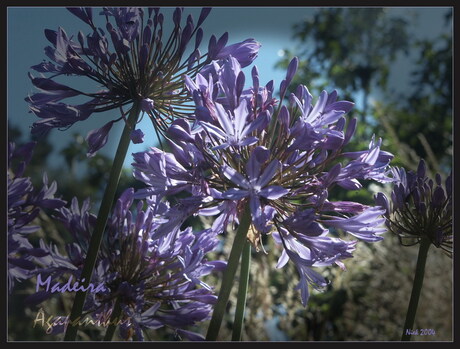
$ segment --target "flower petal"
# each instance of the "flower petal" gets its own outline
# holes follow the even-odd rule
[[[249,195],[249,192],[246,190],[244,190],[236,188],[231,188],[223,193],[222,192],[222,197],[225,199],[235,200],[239,200]]]
[[[220,103],[215,103],[217,113],[216,114],[217,117],[220,124],[225,132],[229,135],[234,135],[234,128],[230,119],[230,116]]]
[[[221,168],[223,175],[234,183],[241,187],[245,189],[249,189],[249,184],[246,178],[244,177],[234,169],[227,165],[223,165]]]
[[[264,172],[258,180],[258,184],[262,187],[265,187],[270,181],[274,176],[278,170],[280,168],[281,164],[278,160],[273,160],[266,168]]]
[[[265,188],[264,188],[260,191],[259,195],[264,197],[270,200],[275,200],[289,193],[289,189],[286,189],[280,186],[270,186]]]

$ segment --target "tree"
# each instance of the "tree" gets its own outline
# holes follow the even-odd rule
[[[414,46],[420,50],[419,56],[413,71],[411,85],[414,89],[405,96],[393,96],[388,99],[391,103],[379,103],[376,113],[376,117],[385,127],[390,134],[395,146],[395,152],[400,156],[403,163],[410,168],[415,169],[419,158],[424,158],[429,162],[430,168],[437,172],[449,173],[452,165],[452,40],[450,31],[432,40],[418,40]],[[407,156],[410,152],[413,156]]]
[[[295,83],[307,82],[314,88],[322,88],[327,85],[336,87],[342,91],[342,97],[346,97],[362,95],[362,122],[368,111],[368,99],[372,84],[376,84],[383,90],[386,86],[391,63],[399,52],[407,53],[409,38],[406,30],[408,23],[405,19],[392,16],[388,14],[386,9],[380,8],[323,8],[318,10],[311,20],[306,20],[294,26],[294,38],[300,42],[299,50],[295,54],[286,49],[285,58],[280,61],[278,66],[287,66],[292,56],[297,55],[301,61]]]

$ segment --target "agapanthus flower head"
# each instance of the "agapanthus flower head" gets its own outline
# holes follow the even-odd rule
[[[9,142],[7,183],[8,229],[8,277],[9,291],[11,292],[14,286],[15,281],[19,281],[30,278],[36,267],[35,261],[47,255],[48,252],[31,244],[29,240],[29,235],[39,230],[40,227],[33,223],[42,209],[54,209],[62,207],[65,203],[63,200],[54,197],[57,187],[54,181],[49,187],[46,173],[43,178],[43,186],[38,190],[34,188],[30,178],[24,176],[25,169],[31,158],[36,142],[31,142],[17,148],[15,144]],[[18,160],[20,164],[12,164]]]
[[[410,245],[418,243],[423,239],[427,239],[435,246],[442,249],[450,256],[452,255],[452,244],[453,240],[452,229],[452,175],[449,175],[443,184],[441,175],[437,173],[434,180],[427,176],[426,162],[422,159],[419,163],[417,171],[407,171],[403,168],[393,168],[394,185],[390,200],[382,193],[378,193],[375,198],[376,203],[385,209],[386,225],[390,231],[398,235],[403,245]]]
[[[225,266],[224,262],[206,260],[205,255],[216,247],[218,240],[215,233],[209,229],[194,233],[190,228],[181,231],[180,226],[184,221],[178,221],[178,226],[167,225],[170,221],[169,213],[179,216],[180,209],[163,203],[145,205],[145,201],[134,202],[134,191],[131,187],[125,191],[116,202],[112,215],[109,220],[91,282],[95,285],[102,283],[106,289],[97,293],[89,293],[85,305],[86,310],[96,318],[102,312],[113,309],[115,300],[119,300],[122,310],[122,319],[130,319],[130,326],[123,324],[121,334],[128,340],[135,333],[137,340],[143,340],[143,329],[156,329],[165,326],[192,338],[199,336],[184,329],[190,326],[207,319],[217,298],[214,294],[213,288],[203,281],[202,277]],[[75,198],[69,207],[60,208],[57,212],[55,218],[61,221],[74,238],[74,242],[66,246],[67,256],[59,255],[53,248],[42,243],[43,247],[49,251],[49,257],[34,274],[41,274],[42,280],[51,274],[53,280],[68,279],[71,274],[75,279],[79,279],[88,247],[90,236],[96,222],[96,217],[90,213],[90,204],[87,199],[80,208]],[[32,303],[40,302],[52,296],[50,292],[43,290],[29,297],[28,301]]]
[[[157,199],[178,193],[187,193],[195,202],[202,201],[196,208],[196,214],[214,215],[217,223],[212,227],[220,233],[228,222],[238,222],[244,207],[250,207],[252,228],[247,236],[257,249],[261,246],[261,234],[271,234],[284,251],[278,266],[284,265],[289,259],[295,263],[301,276],[300,285],[303,305],[308,301],[308,284],[321,288],[327,282],[311,268],[334,264],[344,267],[341,260],[352,256],[356,242],[332,237],[328,228],[342,230],[364,241],[373,242],[382,240],[383,209],[352,202],[328,201],[329,193],[336,184],[351,191],[362,187],[360,180],[392,181],[387,169],[393,154],[381,150],[381,139],[372,138],[368,149],[355,152],[342,152],[356,129],[356,118],[347,122],[345,115],[354,107],[352,102],[338,100],[338,93],[323,91],[315,103],[306,86],[301,85],[289,96],[287,104],[283,104],[285,93],[296,72],[298,60],[293,60],[280,87],[281,101],[275,100],[273,80],[261,87],[256,66],[252,71],[253,86],[245,89],[246,78],[237,59],[229,57],[220,65],[216,65],[197,74],[196,78],[186,77],[186,85],[195,102],[196,121],[191,125],[184,120],[173,122],[168,132],[171,153],[154,148],[149,151],[134,154],[134,177],[147,185],[138,192],[139,196],[155,195]]]
[[[91,149],[89,156],[105,144],[108,133],[113,123],[125,119],[122,108],[136,105],[137,110],[148,114],[157,130],[164,131],[175,118],[190,117],[192,113],[187,105],[190,98],[183,86],[182,76],[185,74],[194,77],[199,69],[212,62],[216,64],[230,55],[234,56],[244,65],[249,65],[256,56],[260,45],[253,39],[227,46],[228,34],[224,34],[218,39],[213,35],[210,40],[207,55],[200,52],[200,45],[204,35],[201,25],[210,12],[210,8],[203,8],[196,24],[191,15],[185,16],[183,8],[175,8],[172,17],[173,28],[167,36],[165,32],[165,18],[158,8],[150,8],[146,11],[137,7],[106,7],[100,13],[106,20],[105,28],[98,27],[93,17],[93,8],[69,8],[70,12],[79,18],[90,27],[91,33],[85,35],[81,30],[76,36],[69,36],[61,26],[56,30],[45,29],[45,35],[52,45],[45,48],[45,53],[51,61],[45,61],[32,67],[36,71],[43,74],[37,77],[29,74],[32,83],[40,91],[26,98],[32,112],[42,120],[33,123],[32,134],[44,134],[53,128],[66,129],[75,123],[86,119],[95,113],[115,109],[120,111],[121,115],[94,132],[87,139]],[[85,91],[57,82],[55,78],[62,75],[84,77],[100,86],[100,91]],[[90,98],[82,104],[73,104],[64,101],[77,96]],[[42,75],[50,74],[49,78]]]

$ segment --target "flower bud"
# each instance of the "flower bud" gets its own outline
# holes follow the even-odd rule
[[[93,130],[88,133],[86,140],[89,146],[87,157],[93,157],[99,149],[101,149],[107,142],[108,138],[108,134],[113,125],[114,121],[110,121],[102,127],[98,129]]]
[[[278,116],[278,119],[280,123],[284,128],[286,130],[288,130],[290,125],[290,115],[288,109],[283,105]]]
[[[442,183],[441,175],[438,173],[436,173],[435,177],[435,181],[438,186],[440,186]]]
[[[147,112],[151,111],[154,107],[154,102],[153,100],[149,98],[146,98],[141,100],[141,110],[145,112]]]
[[[441,186],[437,186],[434,191],[432,198],[432,201],[433,207],[438,208],[442,207],[446,199],[446,197],[443,189]]]
[[[384,215],[386,217],[388,217],[390,213],[390,206],[387,198],[386,195],[381,192],[378,192],[374,197],[375,204],[381,207],[386,211]]]
[[[139,129],[135,129],[137,130],[133,130],[130,135],[130,139],[132,140],[134,144],[138,144],[143,143],[145,134]]]
[[[424,178],[426,173],[426,164],[424,160],[422,159],[421,159],[418,166],[417,171],[417,177],[422,178]]]

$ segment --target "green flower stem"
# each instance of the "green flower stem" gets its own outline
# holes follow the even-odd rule
[[[123,165],[130,142],[130,132],[133,130],[139,115],[139,105],[135,102],[130,112],[121,137],[110,173],[108,183],[104,193],[102,201],[99,210],[95,227],[91,237],[87,254],[80,279],[82,281],[80,284],[86,287],[90,282],[98,254],[101,242],[110,211],[113,204]],[[78,291],[76,294],[70,316],[70,323],[81,316],[87,292]],[[79,326],[68,326],[64,338],[65,341],[75,341]]]
[[[232,287],[242,251],[245,245],[247,233],[251,222],[251,215],[248,201],[245,206],[236,234],[230,254],[227,266],[224,272],[222,283],[217,302],[215,306],[206,337],[206,341],[215,341],[218,335]]]
[[[239,282],[238,295],[232,334],[232,341],[240,341],[241,339],[243,325],[244,319],[246,302],[248,286],[250,270],[251,254],[251,244],[246,240],[241,259],[241,266]]]
[[[411,336],[411,332],[413,329],[416,313],[423,283],[427,255],[431,242],[429,239],[423,238],[420,243],[419,252],[416,267],[416,269],[411,296],[406,316],[402,337],[401,341],[410,341]]]
[[[121,320],[120,316],[122,312],[120,297],[117,299],[113,308],[110,320],[110,324],[107,329],[104,337],[104,341],[111,341],[116,329],[118,320]]]

